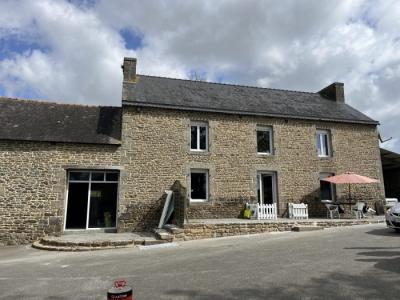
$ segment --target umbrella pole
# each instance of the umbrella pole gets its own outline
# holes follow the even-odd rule
[[[348,197],[349,209],[350,211],[349,212],[351,217],[352,210],[351,201],[352,201],[351,198],[351,185],[349,182],[349,199]]]
[[[348,197],[349,203],[351,200],[351,187],[350,182],[348,186],[349,193]]]

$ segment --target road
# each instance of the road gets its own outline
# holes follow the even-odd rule
[[[133,288],[134,299],[337,299],[397,299],[400,292],[400,235],[387,229],[381,224],[349,227],[326,229],[312,232],[263,234],[259,235],[194,241],[178,243],[167,248],[126,249],[73,253],[46,252],[25,246],[0,248],[0,299],[106,299],[106,292],[116,278],[125,278]]]

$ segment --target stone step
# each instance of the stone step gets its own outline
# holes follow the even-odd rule
[[[325,228],[321,226],[320,226],[293,226],[292,229],[292,231],[299,232],[310,231],[321,230]]]
[[[163,226],[163,230],[164,229],[171,233],[175,235],[177,234],[181,234],[184,233],[184,229],[173,224],[167,224]]]
[[[45,250],[62,251],[86,251],[108,249],[123,248],[132,247],[140,245],[151,245],[159,243],[157,237],[154,233],[144,232],[139,233],[98,233],[86,234],[88,233],[81,234],[81,233],[57,236],[47,236],[32,244],[34,248]]]
[[[45,237],[40,240],[41,245],[57,247],[112,247],[116,247],[129,246],[135,244],[133,239],[110,240],[104,239],[106,240],[80,240],[76,241],[72,240],[61,239],[57,237]]]
[[[155,234],[156,238],[163,241],[172,242],[174,237],[175,236],[168,231],[164,229],[156,228],[152,230]]]
[[[32,247],[37,249],[51,251],[71,251],[69,252],[78,251],[88,251],[103,250],[112,249],[125,248],[134,247],[134,243],[127,245],[119,246],[113,245],[115,246],[87,246],[67,245],[63,246],[55,245],[50,245],[42,244],[41,241],[37,241],[32,244]]]
[[[143,245],[146,246],[156,245],[161,244],[168,243],[171,241],[159,239],[154,239],[156,238],[152,239],[149,238],[145,240]]]

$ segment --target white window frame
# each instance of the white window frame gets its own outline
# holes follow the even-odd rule
[[[331,145],[331,134],[329,130],[325,130],[319,129],[316,132],[316,141],[317,153],[318,157],[330,157],[332,156]],[[325,145],[324,141],[323,136],[326,136],[327,138],[327,149],[325,149]],[[321,154],[318,148],[318,140],[321,146]]]
[[[273,155],[273,130],[271,126],[257,126],[256,129],[256,140],[257,146],[256,144],[257,150],[257,154],[262,155]],[[269,134],[270,146],[269,152],[259,152],[258,149],[258,143],[257,134],[259,131],[266,132],[270,133]]]
[[[195,121],[197,122],[191,122],[190,125],[190,151],[197,152],[207,152],[209,147],[209,136],[208,131],[209,131],[207,122],[199,122]],[[204,149],[200,149],[200,127],[205,127],[206,129],[206,148]],[[197,127],[196,134],[197,143],[197,147],[196,149],[192,148],[191,141],[192,143],[191,136],[191,129],[194,125],[195,126]]]
[[[117,229],[118,219],[119,196],[120,184],[120,172],[115,170],[104,170],[82,169],[71,169],[67,171],[67,181],[65,205],[64,214],[64,218],[63,231],[81,231],[100,230],[98,229],[104,230]],[[90,199],[91,201],[91,183],[117,183],[116,216],[116,227],[105,227],[99,228],[89,227]],[[69,187],[69,183],[88,183],[87,211],[86,216],[86,223],[85,228],[79,229],[70,229],[66,228],[67,218],[68,201]],[[89,173],[89,179],[85,180],[70,180],[70,174],[74,172],[85,172]],[[118,181],[106,181],[106,173],[118,173]],[[92,180],[92,173],[104,173],[103,180],[98,181],[96,180]]]
[[[209,170],[207,169],[191,169],[190,172],[189,182],[190,192],[189,196],[190,200],[190,202],[208,202],[209,200]],[[206,178],[206,199],[194,199],[191,197],[192,191],[192,186],[191,177],[192,173],[199,174],[205,174]]]

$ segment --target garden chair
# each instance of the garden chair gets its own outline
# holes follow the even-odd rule
[[[336,214],[339,219],[340,219],[339,206],[334,204],[325,203],[325,205],[327,209],[327,217],[330,217],[330,219],[333,219]]]

